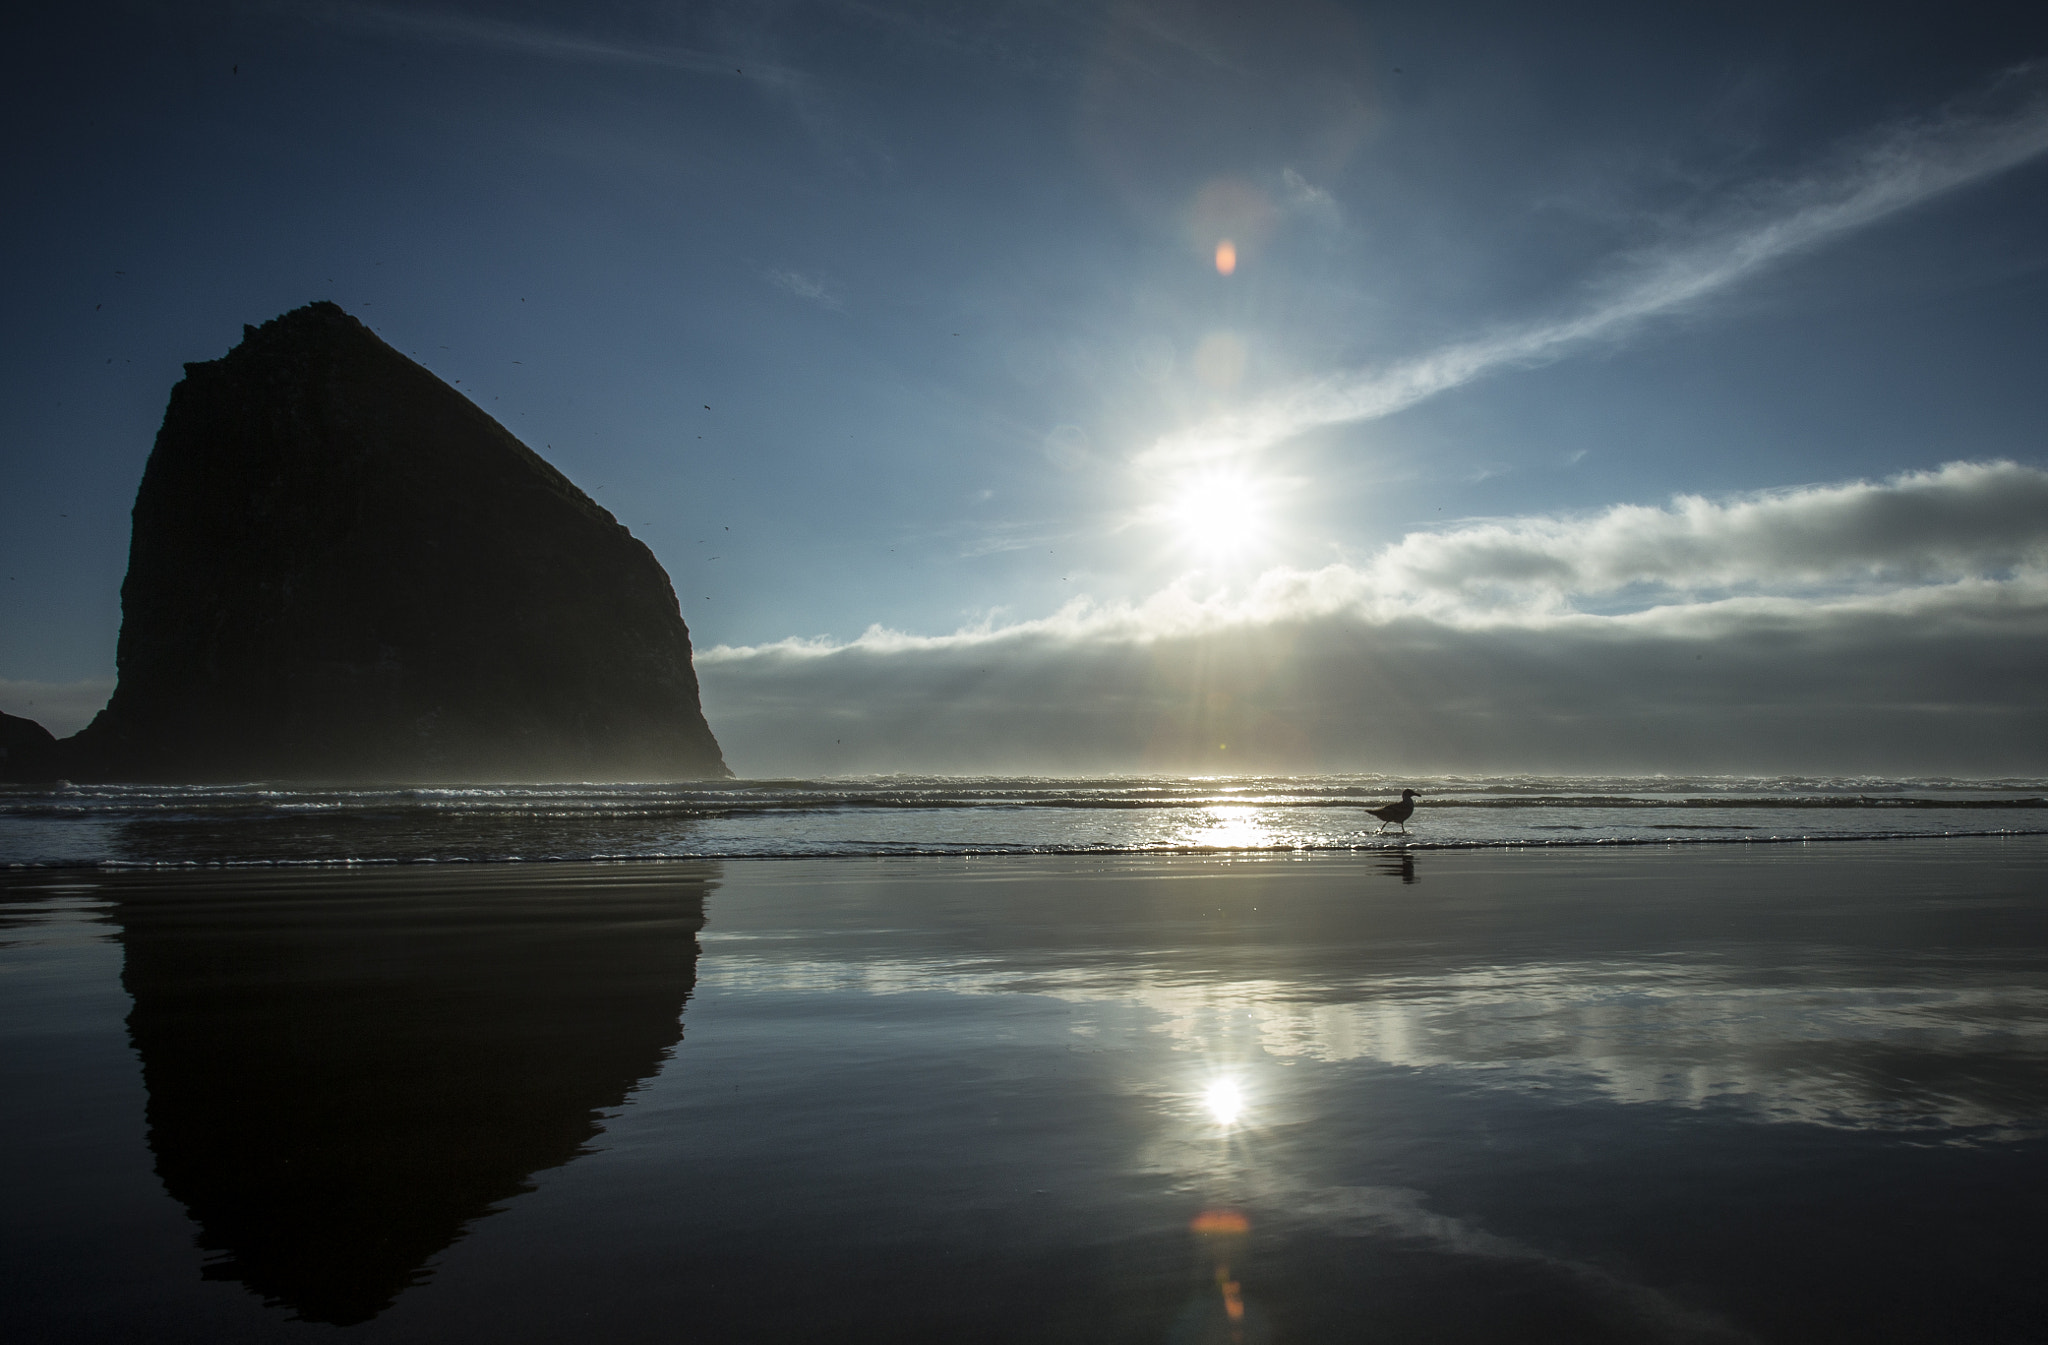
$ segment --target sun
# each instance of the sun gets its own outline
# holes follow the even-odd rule
[[[1260,481],[1243,471],[1217,469],[1193,473],[1175,483],[1157,512],[1180,548],[1213,563],[1242,558],[1263,546],[1270,528],[1268,493]]]

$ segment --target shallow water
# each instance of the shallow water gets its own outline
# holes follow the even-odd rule
[[[719,858],[923,854],[1165,853],[1658,844],[1679,840],[1761,842],[1853,838],[2048,834],[2048,781],[1843,778],[1608,778],[1534,777],[1405,779],[1371,776],[1069,779],[920,777],[704,782],[658,785],[329,788],[261,785],[0,787],[0,865],[315,864],[452,860]],[[1424,794],[1406,828],[1387,828],[1365,809],[1395,800],[1405,786]]]
[[[2048,840],[2021,838],[1785,845],[1230,856],[1046,856],[383,867],[369,870],[17,871],[0,879],[0,1159],[7,1199],[0,1330],[9,1340],[266,1340],[334,1329],[402,1341],[849,1340],[2021,1341],[2039,1339],[2048,1245],[2038,1206],[2048,1173]]]

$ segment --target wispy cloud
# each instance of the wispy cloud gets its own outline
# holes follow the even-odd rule
[[[458,46],[502,49],[556,61],[644,67],[749,83],[766,91],[802,125],[814,142],[848,170],[885,169],[894,161],[887,147],[866,133],[818,80],[806,72],[765,58],[757,53],[768,48],[765,30],[743,43],[753,55],[734,50],[712,51],[658,42],[612,39],[547,25],[512,21],[439,8],[405,9],[354,0],[317,0],[309,5],[277,0],[277,7],[292,14],[333,24],[389,33]]]
[[[1626,258],[1588,304],[1565,316],[1492,332],[1385,366],[1313,379],[1236,411],[1219,415],[1161,439],[1138,456],[1141,464],[1158,465],[1253,453],[1318,427],[1379,419],[1503,368],[1544,363],[1592,343],[1621,337],[1647,319],[1687,309],[1797,254],[2035,159],[2048,149],[2048,65],[2036,63],[2012,69],[1982,95],[1929,117],[1893,126],[1845,152],[1830,166],[1801,177],[1755,185],[1712,217],[1657,246]]]
[[[811,276],[795,270],[771,268],[763,272],[763,278],[776,287],[793,296],[835,311],[843,309],[843,298],[837,285],[823,277]]]
[[[496,47],[554,59],[656,67],[786,86],[800,83],[804,77],[799,71],[724,54],[665,44],[614,42],[548,27],[443,10],[401,9],[375,4],[331,2],[293,8],[297,12],[335,24],[392,31],[453,44]]]
[[[1069,541],[1074,536],[1070,529],[1057,529],[1042,521],[996,522],[961,529],[956,554],[961,560],[985,556],[1032,550]]]

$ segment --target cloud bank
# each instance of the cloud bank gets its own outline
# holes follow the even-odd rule
[[[1637,771],[2034,773],[2048,766],[2048,701],[2039,688],[2048,659],[2048,472],[2011,462],[1959,463],[1889,479],[1710,500],[1684,496],[1663,507],[1619,506],[1590,515],[1482,521],[1406,536],[1360,563],[1270,571],[1240,589],[1203,592],[1182,581],[1136,603],[1073,602],[1042,619],[923,637],[877,628],[846,644],[820,640],[702,651],[697,660],[708,714],[737,769],[749,774],[879,771]]]
[[[1505,367],[1540,364],[1597,341],[1619,337],[1647,319],[1685,309],[1802,252],[2048,154],[2048,64],[2032,63],[2009,70],[1989,91],[1930,117],[1892,126],[1843,154],[1834,164],[1799,178],[1754,186],[1719,215],[1631,258],[1577,313],[1479,336],[1383,367],[1318,378],[1164,437],[1138,455],[1139,465],[1154,467],[1252,453],[1319,427],[1382,418]]]

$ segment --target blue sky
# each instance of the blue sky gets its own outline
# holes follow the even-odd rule
[[[2021,510],[2048,459],[2048,20],[2013,6],[1767,6],[997,3],[84,5],[30,19],[8,55],[6,396],[0,398],[0,707],[76,728],[112,677],[129,503],[179,365],[224,354],[247,324],[330,297],[494,413],[647,541],[673,577],[705,671],[707,710],[741,771],[999,766],[1046,735],[1027,715],[993,737],[967,723],[913,753],[873,690],[886,683],[944,701],[951,659],[1001,653],[1034,686],[1070,653],[1151,650],[1191,635],[1255,641],[1275,622],[1416,622],[1557,641],[1552,661],[1589,657],[1557,623],[1596,617],[1651,651],[1764,603],[1797,604],[1803,633],[1990,584],[2018,611],[1990,662],[2040,654],[2048,518]],[[2038,706],[1996,678],[1934,704],[1923,686],[1869,687],[1860,710],[1801,747],[1814,762],[1914,767],[1954,723],[1932,719],[1887,757],[1864,741],[1898,703],[1977,724],[1952,768],[2048,768]],[[1104,757],[1077,739],[1035,765],[1211,767],[1140,732]],[[1315,721],[1266,754],[1273,765],[1364,766],[1395,750],[1391,741],[1300,755]],[[1728,684],[1748,714],[1759,767],[1796,710]],[[1471,767],[1577,762],[1567,728]],[[1616,509],[1639,509],[1656,557],[1612,562]],[[1639,750],[1582,759],[1603,768],[1709,751],[1642,731]],[[1900,628],[1829,646],[1856,667],[1899,655]],[[1400,764],[1420,767],[1466,730],[1427,722]],[[1743,549],[1810,560],[1733,568],[1700,529]],[[1949,532],[1885,550],[1915,509]],[[1314,574],[1337,607],[1280,598]],[[1530,587],[1534,550],[1565,579]],[[1820,516],[1865,508],[1869,535]],[[1976,676],[1928,664],[1931,686]]]

